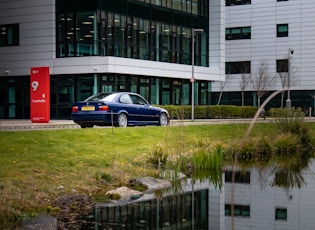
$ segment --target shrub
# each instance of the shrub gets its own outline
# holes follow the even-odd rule
[[[198,105],[194,107],[194,118],[199,119],[232,118],[253,118],[257,110],[257,107],[251,106],[246,106],[224,105]],[[171,105],[163,106],[157,105],[160,107],[165,109],[169,112],[171,119],[191,119],[191,106],[189,105],[182,106],[178,105],[179,106]]]
[[[270,111],[272,116],[275,118],[275,121],[279,130],[285,133],[289,133],[297,135],[298,139],[299,139],[300,143],[305,151],[312,151],[314,148],[314,139],[310,132],[309,128],[304,121],[305,114],[302,110],[301,108],[292,108],[290,109],[284,108],[282,109],[273,109]]]
[[[161,145],[155,145],[153,148],[149,157],[148,160],[149,163],[154,165],[155,167],[159,169],[160,168],[165,168],[167,163],[168,158],[168,154],[164,152],[164,151]]]
[[[240,116],[243,118],[249,118],[254,117],[254,116],[257,111],[257,107],[253,106],[243,106],[241,107],[240,108],[241,111]]]
[[[301,126],[303,126],[305,113],[299,108],[290,108],[292,109],[284,108],[279,108],[277,109],[271,109],[270,112],[272,116],[273,117],[274,117],[278,128],[283,132],[287,132],[299,134]]]
[[[256,143],[252,140],[248,140],[250,141],[247,141],[241,145],[239,152],[237,156],[238,161],[243,163],[248,162],[249,162],[253,161],[255,155],[256,149]]]
[[[264,137],[258,140],[256,144],[255,158],[257,159],[259,163],[267,162],[272,158],[273,150],[273,146],[271,140],[270,142],[270,138]]]
[[[194,109],[194,117],[201,119],[207,118],[206,111],[206,106],[196,106]],[[190,109],[192,108],[190,107],[189,107]],[[191,112],[190,113],[191,115]]]
[[[298,136],[297,135],[290,133],[284,133],[286,134],[279,135],[274,142],[274,153],[275,157],[280,158],[287,157],[291,155],[295,155],[299,153],[301,149],[301,147]]]

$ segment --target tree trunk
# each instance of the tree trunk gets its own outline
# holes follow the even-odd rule
[[[217,105],[219,105],[222,97],[223,91],[221,91],[219,95],[219,99],[218,100]]]
[[[244,91],[241,92],[242,98],[242,103],[241,101],[242,104],[242,108],[244,105],[244,93],[245,95]]]

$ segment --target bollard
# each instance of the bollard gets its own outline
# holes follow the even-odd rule
[[[312,111],[312,108],[310,106],[309,109],[309,118],[310,120],[312,116],[312,112],[311,114]]]

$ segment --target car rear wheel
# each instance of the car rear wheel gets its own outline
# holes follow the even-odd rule
[[[127,115],[123,113],[122,113],[118,115],[117,119],[117,123],[119,127],[127,127],[128,121]]]
[[[167,113],[163,113],[160,115],[159,124],[160,122],[160,126],[167,126],[168,124],[168,118],[166,114]]]

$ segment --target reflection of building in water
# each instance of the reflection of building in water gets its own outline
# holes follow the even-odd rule
[[[98,212],[99,222],[101,222],[101,229],[111,228],[115,226],[120,226],[126,229],[135,229],[139,228],[144,229],[191,229],[192,219],[191,217],[192,209],[191,193],[165,197],[161,200],[149,200],[127,204],[122,206],[108,206],[99,208]],[[208,229],[208,195],[208,190],[195,191],[195,226],[199,229]]]
[[[168,195],[159,200],[155,199],[155,194],[146,194],[140,198],[134,201],[127,202],[123,204],[113,203],[98,207],[93,216],[93,223],[91,222],[91,226],[98,226],[98,229],[178,229],[184,229],[191,230],[194,223],[194,229],[215,230],[224,229],[223,225],[224,221],[224,214],[223,210],[224,204],[222,201],[222,193],[216,190],[208,183],[195,183],[193,189],[190,183],[182,188],[183,192],[175,195]],[[192,202],[192,197],[193,198],[191,190],[194,190],[194,202]],[[194,218],[192,218],[192,213],[194,213]]]
[[[299,229],[314,229],[315,223],[314,212],[315,214],[315,199],[314,195],[315,187],[315,179],[314,175],[315,169],[314,161],[303,175],[305,183],[303,184],[301,189],[297,188],[286,189],[278,187],[271,187],[270,184],[274,183],[275,175],[273,172],[267,170],[262,173],[255,169],[245,173],[235,173],[235,179],[234,200],[232,197],[231,172],[225,172],[225,224],[225,229],[232,229],[231,224],[231,206],[233,199],[234,201],[234,229],[253,229],[257,230],[276,229],[294,230]],[[284,179],[296,180],[299,178],[291,172],[290,177]]]
[[[315,186],[315,160],[303,174],[288,171],[289,178],[296,184],[300,179],[303,183],[302,174],[305,182],[300,189],[298,187],[287,189],[269,185],[275,182],[275,175],[281,175],[273,170],[258,171],[256,168],[246,172],[235,172],[235,187],[232,200],[232,174],[229,170],[224,173],[225,181],[221,191],[216,189],[210,182],[194,183],[193,187],[189,181],[182,186],[181,192],[175,195],[170,193],[164,194],[162,199],[158,200],[155,199],[155,194],[147,194],[136,200],[123,203],[116,203],[106,204],[97,208],[94,214],[91,221],[85,221],[84,227],[95,226],[99,226],[95,229],[148,229],[152,230],[157,229],[187,229],[191,230],[194,222],[195,229],[212,230],[228,230],[232,229],[232,221],[231,217],[232,207],[232,201],[234,201],[234,229],[239,230],[267,230],[265,229],[305,230],[314,229],[315,223],[314,212],[315,214],[315,200],[314,196]]]

